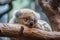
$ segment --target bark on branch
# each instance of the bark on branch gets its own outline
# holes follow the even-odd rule
[[[19,37],[21,33],[22,27],[20,27],[24,25],[16,24],[1,24],[0,22],[0,36],[4,36],[15,37]]]
[[[23,35],[27,37],[31,37],[32,39],[32,37],[38,39],[44,39],[42,40],[46,39],[50,39],[48,40],[52,39],[56,39],[56,40],[60,39],[60,32],[51,32],[43,31],[39,29],[33,28],[29,28],[23,25],[19,24],[1,24],[0,22],[0,36],[4,36],[13,37],[21,37],[19,36]]]

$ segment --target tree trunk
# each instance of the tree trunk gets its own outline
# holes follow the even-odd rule
[[[47,16],[51,24],[51,26],[54,32],[55,31],[60,31],[60,15],[59,8],[59,4],[60,0],[47,0],[49,1],[43,0],[39,0],[38,3],[39,1],[39,6],[40,4],[43,10]]]

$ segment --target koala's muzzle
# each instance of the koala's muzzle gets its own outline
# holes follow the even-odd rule
[[[32,22],[30,22],[30,26],[33,26],[35,24]]]
[[[34,21],[35,20],[31,19],[29,21],[29,26],[33,26],[34,25]]]

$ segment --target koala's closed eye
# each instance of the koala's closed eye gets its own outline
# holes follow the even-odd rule
[[[23,20],[27,21],[30,19],[26,18]]]

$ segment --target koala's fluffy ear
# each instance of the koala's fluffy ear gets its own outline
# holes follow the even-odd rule
[[[22,10],[15,10],[13,14],[13,16],[18,17],[22,15]]]

